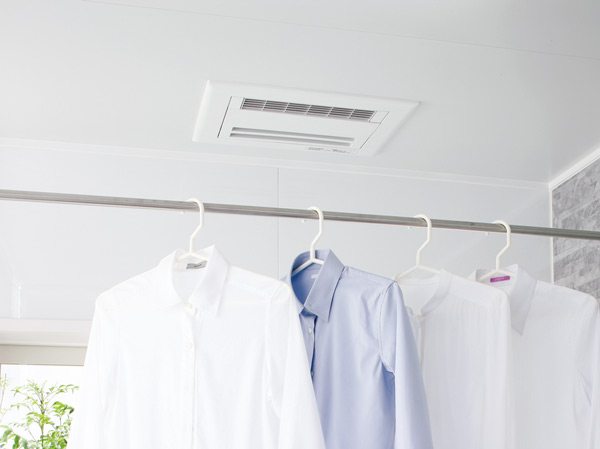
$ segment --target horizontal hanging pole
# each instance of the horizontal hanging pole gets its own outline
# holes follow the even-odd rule
[[[147,199],[87,195],[10,190],[0,190],[0,199],[8,200],[83,205],[105,206],[165,210],[188,211],[197,211],[199,207],[195,203],[183,201]],[[317,215],[311,210],[209,203],[204,203],[205,213],[214,213],[285,218],[317,219]],[[350,222],[422,227],[426,226],[424,220],[412,217],[365,214],[323,211],[324,220]],[[580,230],[527,226],[511,225],[512,234],[519,234],[578,239],[600,240],[600,232]],[[505,229],[501,224],[437,219],[432,219],[432,226],[436,228],[475,231],[505,233]]]

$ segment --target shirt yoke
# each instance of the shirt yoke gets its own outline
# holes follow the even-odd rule
[[[463,300],[465,300],[483,307],[496,307],[509,306],[508,297],[504,291],[472,280],[453,275],[450,288],[450,294]]]
[[[235,286],[248,292],[259,296],[265,299],[282,300],[288,300],[291,295],[291,289],[286,283],[268,276],[252,272],[236,266],[229,266],[228,274],[226,279],[226,283]]]
[[[155,285],[155,281],[157,277],[157,267],[137,275],[116,285],[108,290],[100,294],[96,302],[96,307],[105,311],[112,311],[122,307],[133,306],[140,304],[146,305],[155,297],[154,294],[148,295],[148,292],[153,292],[156,290]]]
[[[586,293],[562,286],[553,284],[543,281],[537,281],[535,292],[535,300],[538,301],[550,302],[554,305],[560,308],[565,316],[572,316],[580,314],[578,313],[592,314],[600,309],[600,305],[597,299],[591,295]]]
[[[391,279],[387,278],[372,273],[366,272],[356,268],[350,267],[345,267],[339,279],[352,278],[357,278],[368,283],[364,285],[364,289],[373,288],[379,288],[379,290],[384,290],[396,282]]]

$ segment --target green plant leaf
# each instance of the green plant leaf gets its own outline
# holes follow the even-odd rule
[[[17,421],[5,426],[0,426],[3,431],[0,438],[0,449],[65,449],[71,425],[70,417],[75,409],[63,400],[56,400],[57,395],[71,394],[79,388],[72,384],[54,385],[49,387],[44,383],[38,384],[29,380],[25,385],[18,386],[12,390],[19,402],[8,408],[19,413],[20,417]],[[30,440],[25,435],[32,436]]]

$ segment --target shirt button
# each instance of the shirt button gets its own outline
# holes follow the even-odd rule
[[[187,348],[190,349],[192,349],[194,345],[193,344],[192,342],[188,342],[187,344]]]
[[[194,305],[192,303],[188,302],[187,304],[187,308],[190,310],[193,310],[194,309]]]
[[[312,334],[313,330],[313,327],[309,327],[308,329],[308,333],[311,334]]]

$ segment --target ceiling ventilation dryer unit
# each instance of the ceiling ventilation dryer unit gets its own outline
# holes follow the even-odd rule
[[[195,142],[258,146],[263,148],[286,149],[298,149],[367,155],[373,155],[381,148],[418,105],[416,101],[368,97],[280,88],[209,81],[202,99],[193,138]]]

